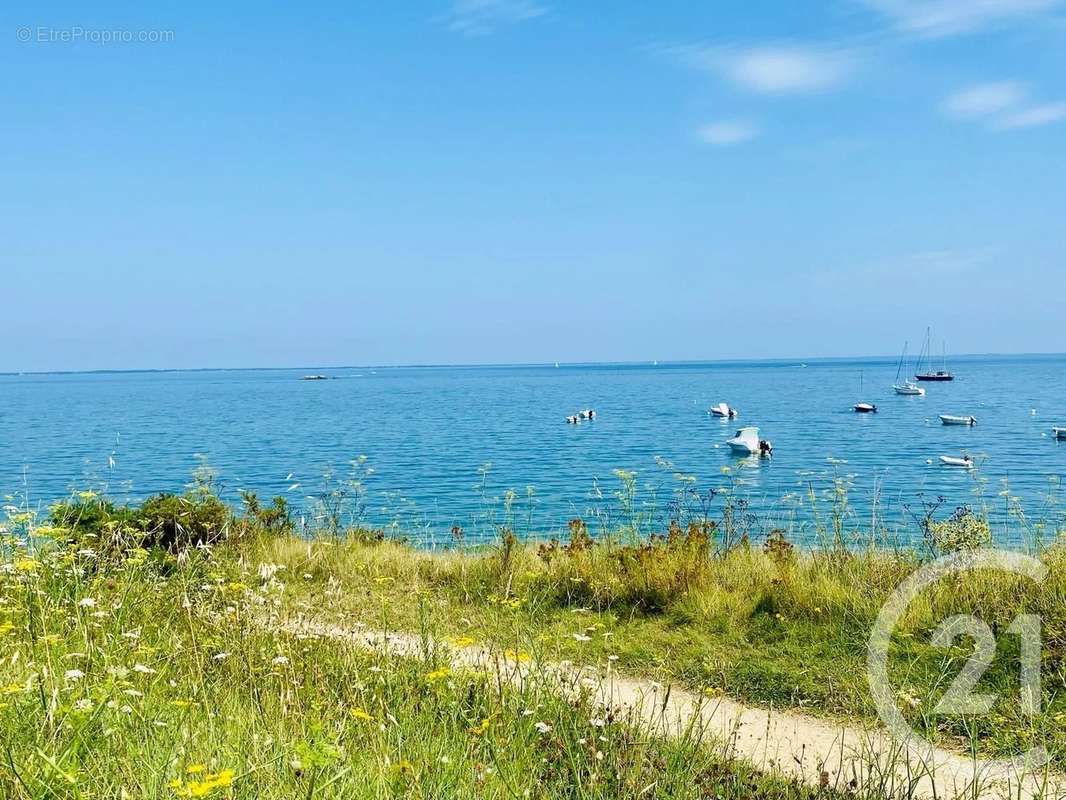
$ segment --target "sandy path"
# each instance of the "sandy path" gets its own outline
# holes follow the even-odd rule
[[[901,746],[881,731],[852,722],[841,724],[791,711],[766,711],[721,696],[712,699],[652,681],[627,678],[609,668],[578,667],[568,663],[548,664],[519,663],[497,651],[476,646],[458,647],[443,645],[453,665],[492,672],[503,682],[513,684],[548,678],[561,692],[589,692],[597,703],[620,714],[631,714],[632,721],[654,735],[673,736],[695,724],[724,744],[727,753],[766,771],[775,772],[816,786],[825,785],[843,790],[859,786],[887,797],[999,799],[1066,798],[1066,776],[1044,772],[1026,773],[1008,763],[975,759],[929,746]],[[402,656],[423,657],[427,643],[418,635],[372,631],[361,625],[352,627],[303,619],[281,626],[294,635],[319,636],[346,640],[360,647]],[[441,642],[432,642],[431,648],[442,648]]]

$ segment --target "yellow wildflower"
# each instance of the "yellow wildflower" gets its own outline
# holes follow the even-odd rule
[[[414,775],[415,769],[413,763],[406,759],[402,759],[394,764],[391,769],[394,774],[398,777]]]
[[[235,772],[229,768],[216,773],[206,773],[202,780],[192,781],[186,783],[178,779],[171,780],[168,785],[179,797],[196,798],[208,797],[217,790],[226,788],[232,785],[235,777]],[[198,771],[192,774],[200,774],[203,769],[203,765],[193,765]]]
[[[472,646],[475,642],[474,638],[467,636],[460,636],[452,638],[452,644],[458,648],[462,648]]]
[[[360,707],[356,707],[351,710],[351,715],[358,720],[367,721],[373,721],[374,717],[366,711]]]
[[[506,650],[504,654],[506,659],[521,663],[526,663],[530,661],[531,657],[529,653],[525,651]]]
[[[451,671],[448,667],[442,667],[426,674],[426,680],[431,684],[444,679],[450,675]]]

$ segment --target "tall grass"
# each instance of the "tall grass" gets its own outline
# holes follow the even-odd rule
[[[571,704],[537,683],[506,693],[482,675],[447,672],[430,647],[418,660],[357,652],[341,643],[293,636],[284,621],[308,617],[427,632],[427,638],[483,641],[546,661],[612,662],[630,672],[765,704],[801,707],[815,713],[873,718],[865,674],[866,639],[884,599],[931,553],[857,546],[844,516],[829,526],[821,548],[801,551],[781,528],[753,537],[743,507],[727,497],[722,516],[712,516],[710,499],[695,497],[660,530],[635,501],[617,529],[593,533],[578,519],[563,540],[534,541],[514,535],[516,496],[495,521],[495,545],[436,552],[417,551],[373,529],[343,527],[341,514],[328,514],[320,536],[298,528],[285,507],[246,499],[245,514],[232,514],[201,484],[182,497],[163,496],[129,509],[86,492],[55,508],[48,525],[23,510],[11,510],[0,543],[0,745],[0,797],[177,796],[526,796],[782,796],[805,792],[797,786],[753,776],[695,729],[674,742],[643,741],[622,719],[601,730],[588,699]],[[1038,552],[1051,571],[1043,585],[983,570],[935,587],[910,608],[893,644],[892,675],[909,718],[931,737],[1001,755],[1043,741],[1061,767],[1066,749],[1066,546],[1049,542]],[[1000,631],[1021,611],[1041,615],[1044,635],[1043,713],[1029,719],[1011,701],[1019,672],[1017,643],[1006,636],[979,688],[1000,696],[992,716],[979,719],[941,718],[930,711],[971,653],[964,643],[945,652],[930,645],[929,634],[947,615],[975,612]],[[972,546],[966,536],[952,534],[940,541]]]
[[[199,548],[102,550],[69,539],[69,529],[40,528],[4,534],[0,567],[0,798],[346,797],[803,797],[814,793],[732,761],[696,726],[669,741],[643,737],[624,717],[607,716],[586,696],[563,698],[535,679],[503,692],[490,675],[449,669],[430,648],[419,658],[364,652],[329,639],[294,635],[271,623],[271,610],[284,602],[287,590],[277,568],[252,568],[239,552]]]

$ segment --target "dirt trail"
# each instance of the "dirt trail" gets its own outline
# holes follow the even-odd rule
[[[487,671],[509,684],[548,679],[562,692],[589,692],[597,703],[620,714],[631,714],[632,721],[653,735],[675,736],[695,724],[724,744],[727,753],[766,771],[775,772],[816,786],[823,785],[843,790],[860,786],[892,798],[910,797],[934,799],[965,797],[975,800],[1066,798],[1066,776],[1043,772],[1025,773],[1009,763],[976,759],[925,745],[903,746],[891,740],[883,731],[852,722],[838,724],[797,712],[759,709],[724,697],[709,698],[652,681],[627,678],[610,669],[579,667],[568,663],[546,664],[521,663],[497,651],[481,647],[454,647],[424,640],[415,634],[375,632],[360,625],[348,628],[335,624],[305,619],[282,625],[291,634],[344,639],[359,647],[412,657],[423,657],[428,646],[449,653],[452,665]]]

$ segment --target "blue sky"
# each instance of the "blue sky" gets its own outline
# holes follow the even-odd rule
[[[1066,352],[1062,299],[1066,241],[1066,3],[1055,0],[812,0],[808,2],[566,2],[550,0],[441,0],[401,3],[315,3],[299,9],[248,3],[121,4],[9,3],[0,12],[0,175],[0,271],[6,300],[0,318],[0,370],[732,358],[893,353],[931,324],[953,352]]]

